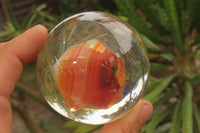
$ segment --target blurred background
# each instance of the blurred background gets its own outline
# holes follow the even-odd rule
[[[15,37],[29,28],[37,24],[43,24],[49,31],[59,22],[65,18],[77,13],[88,11],[99,11],[108,12],[119,17],[133,26],[139,33],[149,53],[151,70],[148,85],[143,95],[143,98],[152,102],[154,107],[154,112],[142,130],[145,133],[177,133],[181,132],[190,133],[200,133],[200,14],[200,1],[198,0],[145,0],[136,1],[132,0],[108,0],[106,1],[98,0],[14,0],[0,0],[0,42],[7,41]],[[37,82],[37,77],[35,68],[36,64],[32,63],[25,66],[24,72],[11,97],[11,102],[13,109],[13,133],[90,133],[100,128],[102,126],[94,126],[78,123],[67,119],[53,111],[44,100],[40,92]]]

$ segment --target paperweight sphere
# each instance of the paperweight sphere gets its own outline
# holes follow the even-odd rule
[[[124,22],[117,17],[107,13],[99,12],[85,12],[70,17],[64,20],[54,27],[49,34],[45,44],[41,52],[38,57],[37,64],[38,79],[42,94],[53,109],[65,116],[76,121],[91,124],[102,124],[118,119],[126,113],[134,106],[141,96],[147,82],[149,71],[149,62],[147,53],[143,43],[135,29],[128,24]]]

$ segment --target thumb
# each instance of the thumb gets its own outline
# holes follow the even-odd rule
[[[153,107],[151,103],[145,100],[140,100],[132,110],[127,114],[123,117],[117,120],[107,124],[103,127],[100,133],[139,133],[142,127],[147,120],[151,114],[153,110]]]

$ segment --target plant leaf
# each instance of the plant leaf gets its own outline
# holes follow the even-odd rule
[[[36,10],[35,12],[40,16],[43,18],[44,18],[53,23],[57,23],[57,19],[51,15],[47,12],[39,11]]]
[[[158,99],[157,97],[155,101],[152,101],[153,107],[156,108],[164,102],[168,100],[169,100],[169,98],[173,96],[176,90],[176,88],[170,88],[170,90],[166,92],[161,94],[161,95],[158,96]]]
[[[79,126],[81,123],[75,121],[69,120],[71,121],[67,121],[64,125],[65,128],[73,128]]]
[[[44,132],[53,133],[70,133],[70,131],[63,131],[62,128],[61,129],[59,125],[52,125],[48,126],[50,125],[47,126],[42,124],[42,127],[40,127],[44,130],[46,131]],[[29,132],[24,132],[27,133],[31,133]]]
[[[178,17],[180,21],[179,20],[180,24],[180,29],[183,36],[184,37],[185,37],[186,31],[186,25],[187,27],[186,22],[186,18],[184,17],[186,17],[185,13],[186,15],[185,10],[186,2],[183,1],[185,0],[175,0],[175,2],[177,6],[177,11]]]
[[[24,28],[26,28],[30,27],[30,26],[36,18],[38,14],[36,13],[44,9],[45,7],[46,9],[46,4],[43,4],[41,5],[35,9],[32,9],[31,13],[26,17],[22,24],[23,29]]]
[[[192,43],[193,46],[198,45],[199,47],[200,41],[200,35],[198,35],[195,40],[193,44]]]
[[[150,81],[154,82],[159,81],[159,79],[150,75],[149,77],[149,81],[148,82],[152,82]],[[149,84],[150,83],[148,83],[148,84]]]
[[[6,0],[6,5],[10,16],[11,18],[10,22],[11,22],[15,29],[16,30],[20,30],[20,27],[17,21],[14,13],[9,2],[7,1]]]
[[[191,27],[191,29],[198,28],[200,25],[199,20],[200,22],[200,17],[199,13],[200,15],[200,9],[199,11],[200,7],[200,3],[199,0],[188,0],[187,3],[186,11],[188,15],[188,18],[190,23],[189,23]]]
[[[172,69],[170,66],[162,64],[154,63],[150,63],[150,69],[153,70],[162,70],[160,71],[164,70],[168,70]]]
[[[16,86],[16,90],[20,91],[20,92],[25,94],[34,100],[41,104],[45,107],[51,111],[55,111],[53,110],[52,109],[46,101],[45,101],[41,98],[40,97],[34,90],[33,92],[33,89],[28,86],[24,84],[19,82]]]
[[[162,24],[166,22],[167,23],[166,19],[168,19],[166,13],[164,14],[166,15],[163,19],[163,11],[165,12],[163,8],[161,7],[160,6],[158,2],[154,0],[148,1],[150,0],[136,0],[138,1],[134,1],[139,7],[144,14],[148,21],[152,23],[152,27],[153,26],[161,31],[161,33],[166,33],[166,27],[165,29],[166,24]]]
[[[151,101],[157,97],[155,96],[158,96],[171,82],[174,78],[176,76],[172,75],[170,76],[164,77],[164,78],[159,81],[161,82],[158,82],[154,89],[152,90],[154,91],[152,91],[145,96],[144,99],[149,100],[147,101]]]
[[[171,62],[175,61],[174,60],[174,56],[170,53],[165,53],[161,54],[161,56],[162,57],[167,60]]]
[[[151,5],[151,6],[153,10],[157,12],[157,15],[154,17],[158,17],[158,19],[160,23],[165,29],[167,31],[169,31],[169,27],[167,14],[166,14],[165,10],[161,7],[159,3],[155,3],[157,4]],[[156,0],[154,0],[154,2],[159,2]]]
[[[200,74],[197,74],[196,76],[191,79],[190,78],[190,83],[194,85],[198,85],[196,84],[200,83]]]
[[[182,117],[183,121],[182,123],[183,129],[183,133],[193,133],[193,125],[192,110],[192,88],[190,83],[188,82],[186,82],[185,87],[185,96],[183,100],[182,113]]]
[[[12,36],[16,34],[16,31],[14,31],[7,29],[9,30],[7,30],[0,32],[0,42],[8,41],[9,40],[13,38],[15,36]]]
[[[147,123],[143,126],[142,127],[141,133],[147,133],[145,132],[147,128]]]
[[[81,124],[83,125],[79,126],[80,127],[76,129],[75,132],[76,133],[90,133],[96,130],[102,126],[98,125],[93,125]]]
[[[196,121],[199,132],[200,132],[200,112],[197,107],[193,107],[194,117]]]
[[[181,122],[181,118],[182,106],[182,100],[181,100],[177,103],[173,116],[172,124],[170,129],[170,133],[178,133],[180,129]]]
[[[157,54],[162,53],[170,51],[166,49],[161,49],[156,46],[149,38],[144,35],[140,34],[140,36],[144,43],[148,51],[148,52]]]
[[[147,126],[148,126],[146,130],[147,133],[155,133],[155,130],[158,124],[167,116],[171,113],[172,113],[173,109],[174,109],[174,105],[169,106],[171,107],[166,107],[168,108],[163,111],[156,114],[155,115],[152,120],[151,120]]]
[[[148,84],[144,92],[144,94],[146,94],[150,92],[151,91],[156,88],[157,85],[160,81],[160,79],[157,79],[151,76],[150,76],[148,80]]]
[[[102,126],[100,125],[90,125],[81,123],[74,121],[69,121],[65,123],[64,126],[65,128],[69,128],[73,129],[76,128],[74,132],[75,133],[88,133],[96,130]]]
[[[26,28],[30,27],[30,26],[35,19],[37,15],[36,16],[36,12],[35,14],[32,10],[32,12],[28,14],[28,15],[25,19],[22,24],[22,28]]]
[[[138,10],[137,10],[133,1],[127,0],[114,0],[115,3],[121,12],[122,12],[124,16],[128,17],[128,18],[130,22],[137,31],[145,35],[150,38],[155,42],[161,43],[163,44],[167,44],[169,43],[168,40],[167,40],[159,35],[153,32],[142,19],[142,17],[138,14]]]
[[[22,28],[26,28],[30,27],[31,24],[36,17],[36,14],[32,12],[25,18],[25,19],[22,24]]]
[[[183,40],[180,29],[180,24],[179,24],[177,12],[174,0],[164,0],[164,3],[166,11],[168,16],[169,24],[171,24],[170,27],[171,33],[175,44],[178,49],[182,52],[186,51],[185,50]]]

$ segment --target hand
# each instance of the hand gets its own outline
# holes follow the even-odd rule
[[[47,29],[43,26],[39,25],[34,27],[23,33],[9,42],[1,43],[0,46],[0,133],[12,133],[12,112],[10,102],[9,103],[10,96],[21,75],[23,70],[23,66],[27,64],[35,61],[39,53],[40,52],[47,37]],[[138,103],[130,112],[120,119],[113,122],[107,124],[102,128],[101,133],[138,133],[143,125],[146,121],[152,112],[153,108],[150,102],[141,99]]]

